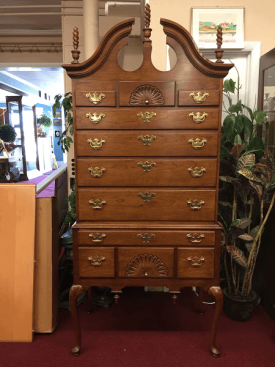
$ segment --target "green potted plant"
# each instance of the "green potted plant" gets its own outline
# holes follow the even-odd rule
[[[18,146],[12,143],[16,140],[16,134],[15,130],[12,125],[6,124],[2,125],[0,125],[0,153],[4,152],[8,155],[10,155],[8,154]]]
[[[257,296],[253,290],[252,283],[254,270],[261,244],[261,240],[265,225],[274,204],[275,196],[275,174],[274,170],[275,162],[272,154],[268,151],[266,138],[262,139],[256,132],[257,126],[264,125],[268,130],[268,123],[265,118],[266,112],[259,110],[254,111],[242,103],[239,97],[240,86],[238,77],[237,83],[231,79],[224,82],[224,94],[229,103],[229,107],[225,109],[227,115],[224,119],[221,136],[220,186],[219,199],[219,219],[223,228],[222,253],[222,259],[226,283],[224,290],[224,309],[228,316],[239,321],[246,321],[251,317],[254,305],[257,301]],[[232,97],[236,93],[237,103],[232,103]]]
[[[45,127],[49,127],[52,126],[52,120],[47,115],[43,113],[37,120],[37,125],[38,136],[41,137],[45,137],[46,135],[46,133],[44,129]]]

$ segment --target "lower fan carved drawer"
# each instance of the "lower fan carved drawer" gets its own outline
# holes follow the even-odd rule
[[[118,248],[118,277],[134,278],[170,278],[174,276],[174,248],[164,248],[144,247],[138,248]]]
[[[214,278],[214,248],[208,248],[210,249],[202,248],[178,248],[177,259],[178,278]]]
[[[97,248],[88,247],[83,248],[81,246],[78,250],[79,266],[79,273],[80,277],[114,277],[115,275],[114,248],[97,247]]]

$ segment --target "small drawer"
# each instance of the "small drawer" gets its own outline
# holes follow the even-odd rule
[[[79,273],[80,277],[113,277],[115,276],[114,253],[114,248],[96,247],[80,247],[78,248],[79,268]]]
[[[76,114],[75,123],[76,129],[88,129],[97,130],[101,129],[105,130],[132,129],[192,129],[197,130],[218,129],[219,125],[219,112],[218,108],[213,108],[209,107],[201,109],[196,107],[192,108],[173,109],[167,108],[156,109],[154,106],[146,108],[142,107],[129,109],[125,108],[114,109],[110,108],[95,108],[91,107],[80,107],[76,108]]]
[[[198,106],[196,107],[203,106],[218,106],[220,101],[220,91],[218,90],[210,90],[206,91],[204,90],[200,91],[195,90],[191,91],[179,91],[179,106]]]
[[[178,278],[214,278],[214,248],[178,248],[177,261],[178,267],[177,265]]]
[[[118,277],[135,278],[166,278],[173,277],[174,273],[174,248],[165,248],[143,247],[138,247],[134,248],[118,248]]]
[[[133,81],[123,81],[119,83],[119,106],[125,106],[134,107],[141,106],[154,107],[171,106],[175,105],[175,81],[168,82],[148,81],[131,82]]]
[[[169,159],[165,158],[152,158],[152,159],[142,158],[119,158],[115,159],[107,158],[79,158],[77,162],[76,173],[78,180],[78,186],[106,186],[110,187],[127,186],[137,186],[196,187],[216,187],[217,159],[189,159],[173,158]]]
[[[84,91],[76,92],[75,99],[76,97],[76,106],[94,106],[92,107],[110,106],[112,107],[116,105],[115,100],[115,91],[98,91],[91,90],[89,91]]]
[[[150,229],[144,229],[142,228],[134,230],[130,230],[122,229],[118,230],[94,228],[92,229],[80,229],[78,232],[78,242],[81,246],[85,245],[94,246],[119,246],[123,245],[130,246],[146,246],[150,245],[155,246],[184,246],[188,247],[193,246],[213,247],[215,243],[215,231],[197,230],[191,229],[193,230],[160,230],[152,228]]]

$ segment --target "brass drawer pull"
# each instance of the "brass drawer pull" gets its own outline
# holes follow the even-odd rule
[[[146,232],[143,236],[141,233],[137,235],[137,237],[142,239],[144,243],[147,243],[145,244],[149,243],[152,238],[155,238],[155,234],[150,234],[150,235],[147,233]]]
[[[197,267],[201,266],[203,261],[206,260],[202,257],[199,258],[196,256],[192,258],[191,256],[186,259],[189,261],[190,261],[192,266]]]
[[[192,234],[187,234],[187,236],[193,244],[194,243],[200,243],[203,238],[205,237],[204,234],[201,234],[196,233]]]
[[[93,141],[91,138],[87,140],[87,141],[93,149],[98,150],[99,150],[106,141],[101,139],[99,142],[99,139],[95,138]]]
[[[151,113],[149,112],[145,112],[144,114],[141,112],[137,114],[137,116],[142,118],[143,119],[145,123],[149,123],[151,118],[156,116],[156,113],[152,112]]]
[[[203,114],[200,114],[200,112],[198,112],[197,111],[196,116],[193,112],[189,114],[189,117],[193,118],[193,121],[196,123],[200,123],[204,121],[207,116],[208,118],[208,114],[204,112]]]
[[[151,137],[148,135],[143,136],[145,137],[139,136],[137,139],[142,141],[143,142],[145,146],[149,146],[152,141],[155,140],[156,140],[156,136],[154,136],[152,135]]]
[[[156,163],[155,162],[151,162],[151,163],[150,165],[149,161],[145,161],[147,162],[144,162],[144,165],[142,162],[138,162],[137,165],[142,167],[144,171],[145,172],[149,172],[151,168],[156,166]]]
[[[202,167],[200,170],[198,167],[195,167],[194,169],[191,167],[192,168],[188,168],[187,171],[192,173],[191,174],[191,175],[196,178],[201,177],[206,170],[206,169]]]
[[[101,242],[102,242],[102,241],[106,236],[106,234],[102,233],[103,234],[97,233],[95,233],[95,236],[92,232],[91,234],[90,232],[89,237],[93,239],[91,240],[96,243]]]
[[[95,124],[98,124],[101,120],[104,116],[105,118],[105,114],[99,113],[100,114],[95,113],[91,114],[90,112],[86,114],[86,117],[90,119],[89,120]]]
[[[95,167],[94,170],[91,166],[89,169],[88,167],[88,171],[90,171],[92,176],[96,178],[100,178],[102,175],[106,170],[106,169],[102,167],[101,170],[99,167]]]
[[[206,100],[207,97],[209,97],[209,93],[203,93],[199,91],[199,93],[198,91],[196,96],[194,92],[190,93],[190,95],[189,96],[194,99],[195,102],[199,104],[200,103],[201,103]]]
[[[154,197],[157,195],[154,193],[148,194],[150,193],[146,192],[143,194],[141,193],[143,192],[139,193],[138,192],[138,197],[140,197],[147,203]]]
[[[90,93],[86,94],[86,96],[92,103],[97,104],[103,99],[105,98],[105,94],[94,92],[93,94]]]
[[[205,202],[201,200],[200,202],[197,200],[191,201],[193,200],[189,200],[188,202],[187,200],[187,204],[189,204],[191,208],[191,209],[196,210],[202,209],[201,208],[201,206],[205,204]]]
[[[105,200],[99,201],[101,200],[97,199],[94,201],[92,200],[94,199],[90,200],[89,199],[89,204],[91,204],[94,210],[95,209],[102,209],[104,205],[105,203],[106,205],[106,201]]]
[[[105,261],[105,257],[101,256],[102,257],[96,256],[91,256],[89,257],[88,258],[89,262],[90,261],[92,266],[98,266],[102,265],[102,262]]]
[[[197,149],[201,149],[204,145],[206,142],[207,144],[207,140],[203,138],[201,141],[199,138],[194,139],[196,140],[190,139],[187,141],[192,144],[193,148]]]

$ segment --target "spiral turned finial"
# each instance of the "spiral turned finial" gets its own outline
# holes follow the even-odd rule
[[[217,61],[216,59],[216,63],[223,63],[223,61],[221,59],[223,55],[223,50],[221,48],[223,41],[222,33],[222,29],[221,25],[219,25],[217,31],[217,38],[216,42],[217,46],[217,50],[215,50]]]
[[[150,38],[152,29],[148,27],[150,27],[151,14],[150,5],[148,4],[146,4],[145,9],[145,27],[143,31],[144,31],[144,42],[151,42]]]
[[[78,62],[80,51],[78,50],[79,42],[79,32],[77,27],[74,27],[73,32],[73,44],[74,50],[71,51],[72,53],[73,60],[72,63],[79,63],[79,60]]]

